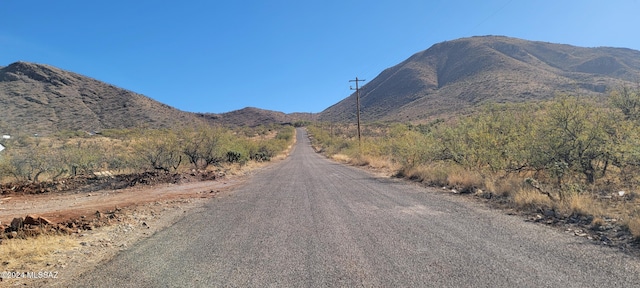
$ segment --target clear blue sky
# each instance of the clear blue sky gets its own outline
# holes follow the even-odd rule
[[[318,112],[350,95],[348,80],[356,78],[371,80],[382,71],[439,42],[477,35],[501,35],[526,39],[588,47],[605,46],[640,49],[640,0],[485,0],[481,1],[421,0],[377,0],[373,1],[337,0],[322,0],[148,1],[0,0],[0,67],[18,61],[26,61],[47,64],[78,73],[142,94],[182,110],[194,112],[225,112],[249,106],[286,112]]]

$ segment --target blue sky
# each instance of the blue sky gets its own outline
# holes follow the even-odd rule
[[[349,95],[349,79],[357,78],[370,80],[384,70],[439,42],[477,35],[501,35],[525,39],[590,47],[603,46],[622,47],[640,50],[640,0],[538,0],[534,1],[510,0],[459,1],[451,0],[386,0],[366,1],[344,0],[316,0],[156,1],[69,1],[0,0],[0,66],[5,66],[19,60],[47,64],[78,73],[136,92],[185,111],[221,113],[249,106],[285,112],[319,112]]]

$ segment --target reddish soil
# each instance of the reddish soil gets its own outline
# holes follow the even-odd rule
[[[98,210],[102,213],[108,213],[117,209],[160,201],[176,199],[203,198],[210,198],[240,183],[238,179],[220,177],[207,173],[189,173],[187,174],[143,174],[98,178],[87,178],[67,179],[63,181],[45,183],[38,186],[31,184],[26,185],[12,184],[3,185],[2,194],[0,198],[0,224],[6,226],[10,224],[13,218],[29,215],[35,215],[43,217],[55,223],[67,222],[76,219],[94,216]],[[217,180],[203,180],[203,179],[217,179]]]

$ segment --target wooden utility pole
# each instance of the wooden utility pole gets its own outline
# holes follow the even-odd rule
[[[360,117],[360,113],[359,94],[359,84],[357,84],[361,81],[363,82],[367,80],[362,79],[358,79],[356,76],[355,80],[349,80],[349,82],[355,82],[356,88],[355,87],[356,92],[356,96],[357,116],[357,129],[359,145],[361,145],[361,134]],[[351,87],[350,88],[351,90],[355,90]]]

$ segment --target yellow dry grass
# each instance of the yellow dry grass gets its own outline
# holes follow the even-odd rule
[[[640,238],[640,216],[636,216],[629,218],[626,223],[627,228],[628,226],[629,231],[634,237],[639,238]]]
[[[569,214],[588,215],[595,216],[599,216],[603,214],[603,208],[601,204],[589,194],[571,194],[566,197],[563,201],[556,202],[558,207],[556,208],[560,211]]]
[[[479,173],[462,169],[456,169],[451,171],[447,177],[447,181],[450,187],[454,187],[463,191],[470,191],[475,188],[483,187],[485,181]]]
[[[348,163],[351,159],[350,157],[344,154],[335,154],[330,157],[333,159],[333,160],[345,163]]]
[[[37,237],[24,239],[4,239],[0,247],[0,255],[2,255],[2,262],[0,262],[0,270],[5,271],[27,270],[34,271],[41,270],[55,263],[55,259],[57,254],[79,247],[79,243],[74,239],[66,235],[50,234],[52,235],[41,235]]]
[[[385,158],[372,156],[364,155],[360,158],[362,158],[367,162],[369,166],[375,169],[379,169],[390,168],[392,165],[391,161]]]
[[[402,168],[400,174],[403,174],[407,178],[433,186],[444,186],[451,187],[463,192],[471,192],[476,188],[485,188],[485,179],[479,173],[467,170],[457,166],[435,165],[424,165]]]
[[[450,186],[447,180],[450,170],[446,167],[438,165],[421,165],[416,167],[406,168],[402,172],[407,178],[424,183],[428,185],[443,186]]]
[[[522,188],[515,190],[510,190],[509,192],[512,197],[513,204],[519,208],[529,209],[548,208],[552,207],[553,203],[549,197],[532,188]]]
[[[491,191],[497,195],[502,196],[509,196],[520,191],[520,190],[524,189],[523,185],[524,179],[515,175],[510,175],[505,177],[497,179],[490,178],[485,181],[485,188],[490,191]]]

